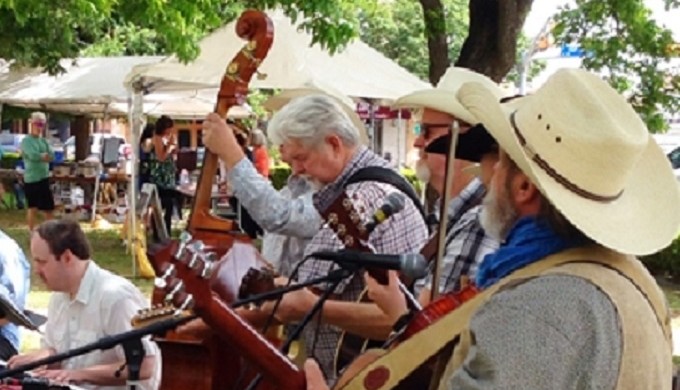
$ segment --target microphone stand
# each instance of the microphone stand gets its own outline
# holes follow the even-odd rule
[[[323,292],[312,308],[303,318],[290,335],[286,339],[280,349],[283,354],[287,355],[294,340],[298,339],[302,331],[308,323],[312,320],[316,313],[321,311],[323,305],[340,283],[344,279],[354,274],[359,267],[342,264],[342,268],[331,271],[326,277],[319,278],[300,284],[309,285],[326,281],[331,282],[331,286]],[[258,374],[250,383],[246,390],[253,390],[258,386],[262,379],[262,374]],[[293,289],[289,288],[289,292],[300,288]]]
[[[285,287],[274,289],[267,292],[252,295],[247,298],[238,300],[229,305],[233,309],[238,308],[253,303],[262,303],[260,302],[278,298],[286,293],[299,290],[306,287],[324,282],[333,282],[337,280],[341,280],[351,275],[356,270],[343,266],[344,268],[337,269],[329,272],[327,276],[311,279],[308,281]]]
[[[97,341],[65,352],[56,354],[40,360],[0,372],[0,379],[2,379],[43,366],[52,364],[97,350],[105,350],[110,349],[122,343],[125,350],[126,359],[126,363],[128,367],[128,380],[134,390],[134,383],[138,381],[142,362],[144,355],[141,338],[147,335],[159,333],[163,333],[193,319],[198,317],[194,315],[182,317],[169,319],[161,321],[142,328],[135,329],[115,335],[104,337]]]

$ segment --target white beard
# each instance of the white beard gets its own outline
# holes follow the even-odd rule
[[[317,192],[324,187],[325,187],[325,185],[316,179],[308,175],[304,174],[303,175],[299,175],[304,178],[310,186],[312,188],[313,192]]]
[[[495,189],[490,187],[483,200],[480,218],[480,223],[487,234],[502,243],[512,227],[518,219],[518,213],[511,205],[506,196],[502,198],[497,197]]]

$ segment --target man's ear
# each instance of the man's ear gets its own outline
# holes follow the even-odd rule
[[[326,136],[325,140],[330,146],[334,153],[335,152],[339,151],[339,150],[342,145],[342,140],[335,134],[331,134],[327,136]]]
[[[530,180],[528,176],[521,172],[516,174],[513,180],[513,186],[514,198],[518,205],[527,204],[532,202],[535,200],[539,193],[538,189],[534,183]]]
[[[68,249],[67,249],[61,255],[59,260],[65,264],[67,264],[74,260],[74,257],[72,252]]]

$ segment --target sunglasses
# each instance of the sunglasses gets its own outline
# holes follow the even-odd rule
[[[450,129],[452,124],[444,123],[416,123],[414,127],[414,132],[416,136],[421,136],[426,139],[430,138],[431,129],[441,128]]]
[[[44,128],[45,126],[45,122],[33,122],[32,125],[38,128]]]

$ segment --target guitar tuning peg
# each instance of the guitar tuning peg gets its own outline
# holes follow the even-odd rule
[[[154,287],[158,288],[159,289],[165,289],[165,288],[167,285],[166,281],[162,278],[156,277],[158,278],[154,278]]]
[[[211,263],[217,261],[217,257],[216,253],[212,252],[210,252],[205,255],[204,260]]]
[[[181,232],[179,238],[180,242],[185,244],[191,241],[193,237],[192,236],[187,230]]]
[[[180,235],[179,240],[179,244],[177,249],[173,257],[177,260],[181,259],[184,255],[185,250],[187,249],[187,245],[190,243],[193,238],[189,232],[185,231],[183,231]]]
[[[212,275],[214,266],[214,262],[206,262],[200,274],[201,278],[205,279],[209,279]]]

